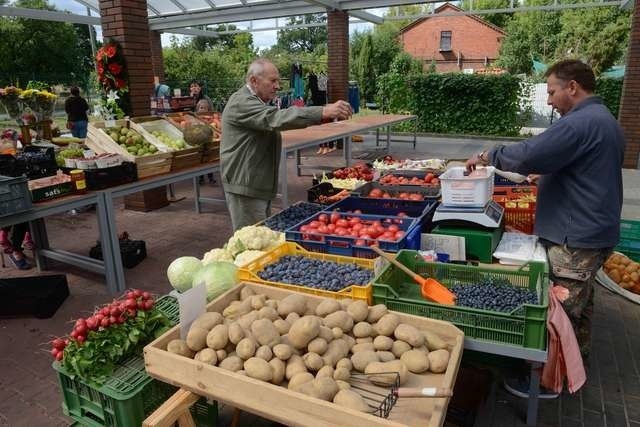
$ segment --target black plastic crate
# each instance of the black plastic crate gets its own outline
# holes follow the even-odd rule
[[[120,165],[106,168],[96,169],[89,169],[83,170],[88,190],[93,191],[100,190],[137,181],[137,168],[135,162],[124,162]],[[61,168],[67,174],[75,168]]]
[[[0,279],[0,317],[8,317],[31,316],[38,318],[51,318],[69,294],[67,280],[65,275],[50,275],[48,276],[40,276]]]
[[[29,210],[32,208],[32,203],[29,191],[26,177],[12,177],[0,176],[0,217],[11,215]]]
[[[139,240],[132,240],[128,239],[119,239],[121,257],[124,268],[133,268],[146,258],[147,254],[145,241]],[[90,257],[96,259],[103,260],[103,255],[100,241],[98,241],[96,245],[90,249]]]
[[[30,179],[34,179],[48,176],[55,175],[59,168],[56,162],[54,148],[50,147],[37,147],[32,145],[24,147],[22,153],[17,153],[16,158],[19,162],[24,164],[25,173]]]
[[[0,175],[4,176],[13,177],[17,177],[26,174],[26,163],[17,159],[12,155],[6,154],[2,154],[0,157]]]
[[[329,197],[335,195],[339,193],[344,190],[337,188],[333,187],[333,185],[325,182],[326,183],[321,183],[312,187],[308,190],[308,201],[311,203],[317,203],[321,204],[328,205],[335,203],[335,201],[327,202],[321,201],[321,196]]]
[[[441,187],[439,186],[430,187],[415,185],[384,185],[377,182],[370,182],[357,188],[351,192],[354,197],[371,198],[368,196],[372,189],[378,189],[391,195],[390,199],[399,199],[398,195],[403,192],[410,193],[419,193],[426,199],[438,199],[441,195]]]

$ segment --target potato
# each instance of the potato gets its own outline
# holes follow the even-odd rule
[[[317,393],[320,398],[327,401],[332,401],[335,395],[338,393],[339,389],[337,384],[333,378],[329,377],[322,377],[316,378],[313,382],[313,386]]]
[[[334,299],[325,299],[315,308],[315,313],[317,316],[324,317],[334,312],[338,311],[342,309],[342,307],[338,301]]]
[[[261,319],[267,319],[273,322],[275,322],[278,318],[282,321],[279,317],[278,313],[277,312],[274,308],[266,306],[264,306],[259,310],[258,314],[258,318]]]
[[[245,287],[242,288],[240,292],[240,299],[243,301],[252,296],[256,294],[255,293],[251,288],[245,286]]]
[[[192,358],[194,357],[194,352],[189,347],[185,341],[180,339],[174,339],[168,343],[167,347],[167,351],[171,353],[180,355],[185,357]]]
[[[301,317],[298,313],[293,312],[288,315],[287,315],[285,319],[290,325],[292,324]]]
[[[336,380],[336,382],[337,386],[338,384],[339,390],[348,390],[352,387],[351,386],[348,382],[341,380]]]
[[[289,330],[291,325],[285,320],[278,318],[279,319],[275,319],[273,323],[275,327],[280,335],[283,335],[287,334]]]
[[[384,336],[380,335],[382,336],[377,336],[373,341],[374,349],[379,350],[386,351],[391,350],[394,341],[390,337]]]
[[[216,352],[216,356],[219,363],[227,357],[227,352],[224,350],[217,350]]]
[[[252,311],[246,314],[245,314],[238,319],[237,322],[242,328],[246,330],[250,330],[251,326],[252,323],[257,320],[259,315],[257,311]]]
[[[266,306],[270,307],[276,310],[277,311],[278,304],[278,300],[271,299],[266,301]]]
[[[336,338],[341,338],[343,335],[343,331],[342,329],[338,327],[335,327],[331,329],[333,337]]]
[[[218,324],[222,324],[224,320],[223,316],[217,312],[205,312],[196,318],[192,324],[191,327],[197,326],[208,331]]]
[[[235,355],[230,355],[219,363],[219,367],[228,371],[237,372],[243,368],[243,360],[239,357]]]
[[[359,338],[370,337],[373,330],[372,326],[368,323],[364,322],[358,322],[353,328],[353,333],[356,338]],[[353,303],[352,306],[354,305]]]
[[[251,307],[255,310],[259,310],[263,308],[265,306],[266,302],[266,296],[264,295],[255,295],[250,298],[251,303]]]
[[[344,334],[346,335],[343,335],[342,340],[346,342],[349,349],[353,348],[356,344],[356,341],[352,336],[348,335]]]
[[[350,371],[345,368],[337,368],[333,373],[333,378],[336,380],[348,381],[350,377]]]
[[[349,353],[349,346],[345,340],[341,339],[335,339],[328,344],[327,350],[322,356],[324,363],[324,365],[334,367],[339,360],[345,358]]]
[[[271,381],[273,377],[273,370],[271,366],[268,362],[263,359],[256,357],[252,357],[244,362],[244,369],[249,377],[261,380],[267,382]]]
[[[230,320],[234,320],[252,311],[251,302],[249,298],[241,302],[234,302],[223,310],[223,316]]]
[[[339,360],[336,365],[336,369],[341,368],[347,369],[349,372],[353,369],[353,365],[350,359],[345,357],[345,358]]]
[[[348,332],[352,329],[354,324],[353,319],[350,314],[345,311],[338,311],[327,315],[324,319],[324,325],[330,328],[338,327],[344,332]]]
[[[405,364],[400,359],[388,362],[375,362],[369,363],[365,369],[365,374],[374,374],[372,375],[368,375],[369,380],[376,385],[385,386],[390,386],[394,384],[396,376],[387,374],[390,373],[397,372],[399,375],[399,385],[403,385],[408,378],[408,370]]]
[[[308,351],[311,352],[319,354],[317,355],[322,355],[327,350],[328,344],[326,340],[322,338],[318,337],[310,341],[308,345]]]
[[[276,385],[280,385],[284,380],[286,364],[281,360],[277,358],[273,358],[268,362],[272,369],[272,377],[271,382]]]
[[[352,303],[347,307],[347,311],[350,315],[353,318],[354,322],[361,322],[367,319],[369,311],[369,308],[367,302],[362,300],[357,300]]]
[[[288,389],[293,390],[294,390],[304,383],[313,381],[314,377],[311,373],[305,372],[301,373],[299,373],[293,376],[289,381],[288,385]]]
[[[260,358],[268,362],[269,361],[273,358],[273,354],[271,349],[268,345],[264,345],[259,347],[256,351],[255,356],[256,357]]]
[[[280,301],[278,305],[278,314],[284,317],[294,312],[302,316],[307,311],[307,306],[305,297],[299,294],[294,293],[289,295]]]
[[[273,347],[273,354],[279,359],[284,361],[289,359],[291,357],[292,353],[292,349],[289,345],[285,344],[278,344]]]
[[[303,355],[303,359],[306,366],[308,370],[313,371],[318,371],[324,366],[321,356],[315,353],[310,352]]]
[[[342,308],[342,310],[346,310],[349,305],[354,302],[352,299],[348,298],[343,298],[345,299],[341,299],[337,302],[339,302]]]
[[[245,339],[245,334],[243,329],[241,325],[237,322],[232,322],[234,323],[229,324],[228,329],[229,340],[232,344],[237,345],[244,337]]]
[[[254,336],[260,345],[267,345],[271,347],[281,342],[280,335],[273,322],[267,319],[260,319],[253,322],[251,326],[251,331]]]
[[[307,346],[309,342],[318,336],[320,329],[320,320],[314,316],[305,316],[296,321],[292,324],[288,334],[289,341],[292,343],[295,348],[301,349]]]
[[[410,372],[416,373],[420,373],[424,372],[429,369],[429,360],[427,354],[419,350],[414,349],[403,353],[400,359],[405,365]]]
[[[295,375],[299,373],[303,373],[308,372],[305,364],[301,356],[296,355],[292,355],[287,361],[285,372],[285,377],[289,380]]]
[[[356,392],[352,391],[348,389],[341,389],[334,397],[333,402],[337,405],[348,408],[354,410],[367,413],[371,412],[371,409],[362,396]]]
[[[423,345],[419,347],[415,347],[414,350],[418,350],[424,352],[426,354],[430,353],[429,352],[428,348],[424,345]]]
[[[209,330],[196,326],[191,326],[188,332],[186,339],[186,343],[188,347],[192,350],[197,352],[201,350],[207,346],[207,335],[209,332]]]
[[[321,325],[318,337],[324,339],[327,343],[333,340],[334,339],[334,335],[331,329],[325,326]]]
[[[369,307],[368,314],[366,321],[371,324],[378,322],[384,315],[388,313],[387,306],[383,304],[379,304],[374,306]]]
[[[362,338],[358,338],[355,340],[357,345],[358,344],[373,343],[373,338],[371,337],[364,337]]]
[[[386,362],[391,361],[396,359],[395,355],[392,352],[388,351],[375,351],[378,356],[380,362]]]
[[[414,347],[421,347],[424,343],[424,336],[418,329],[411,325],[402,323],[397,326],[394,332],[396,339],[404,341]]]
[[[367,350],[362,351],[352,354],[351,361],[355,370],[362,372],[364,372],[366,367],[373,362],[379,362],[378,356],[375,351]]]
[[[200,351],[194,356],[194,359],[202,362],[206,364],[215,365],[218,363],[216,351],[209,348],[205,348]]]
[[[439,349],[429,353],[428,358],[430,364],[429,368],[431,372],[436,373],[440,373],[445,372],[448,366],[449,360],[450,355],[448,350],[443,349]]]
[[[355,345],[351,348],[351,352],[355,354],[355,353],[363,351],[375,351],[375,347],[374,347],[373,343],[360,343],[362,344],[357,344]]]
[[[430,331],[422,331],[425,338],[425,344],[430,351],[442,349],[447,349],[448,347],[447,343],[443,340],[436,334]]]
[[[393,342],[392,346],[391,351],[395,356],[396,358],[400,358],[404,352],[411,350],[411,346],[407,343],[403,341],[398,340]]]
[[[316,373],[316,378],[321,378],[319,377],[327,376],[333,378],[334,372],[335,371],[333,367],[328,366],[324,366]]]
[[[224,349],[229,341],[228,326],[223,324],[217,325],[207,334],[206,341],[207,346],[215,350]]]
[[[395,330],[400,323],[400,319],[396,314],[392,313],[388,313],[383,315],[373,327],[378,335],[388,336],[392,335]]]
[[[236,347],[236,352],[238,356],[244,360],[247,360],[255,355],[256,347],[256,342],[249,338],[245,338],[240,341]]]

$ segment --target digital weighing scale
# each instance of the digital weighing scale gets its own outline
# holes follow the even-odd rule
[[[465,238],[465,250],[468,258],[474,258],[482,262],[492,263],[492,254],[500,241],[504,230],[504,208],[491,199],[484,207],[456,207],[441,205],[437,207],[432,220],[437,226],[432,230],[433,234],[460,236]]]

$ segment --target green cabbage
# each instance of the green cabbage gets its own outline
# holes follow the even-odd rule
[[[192,286],[198,285],[201,283],[205,283],[207,290],[207,301],[211,301],[238,283],[237,268],[233,263],[222,261],[216,261],[203,266],[193,277]]]
[[[186,256],[175,259],[169,266],[167,270],[167,276],[169,281],[173,288],[180,292],[184,292],[192,287],[193,278],[195,273],[202,268],[202,264],[200,260],[195,257]]]

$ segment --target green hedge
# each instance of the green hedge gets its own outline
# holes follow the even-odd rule
[[[621,96],[622,92],[623,80],[622,78],[599,78],[596,82],[596,94],[602,97],[604,103],[615,117],[618,117]]]
[[[412,78],[409,84],[412,93],[410,111],[417,116],[417,130],[423,132],[486,135],[516,136],[528,117],[529,108],[521,109],[519,100],[527,96],[530,86],[513,75],[485,75],[454,73],[428,74]]]

